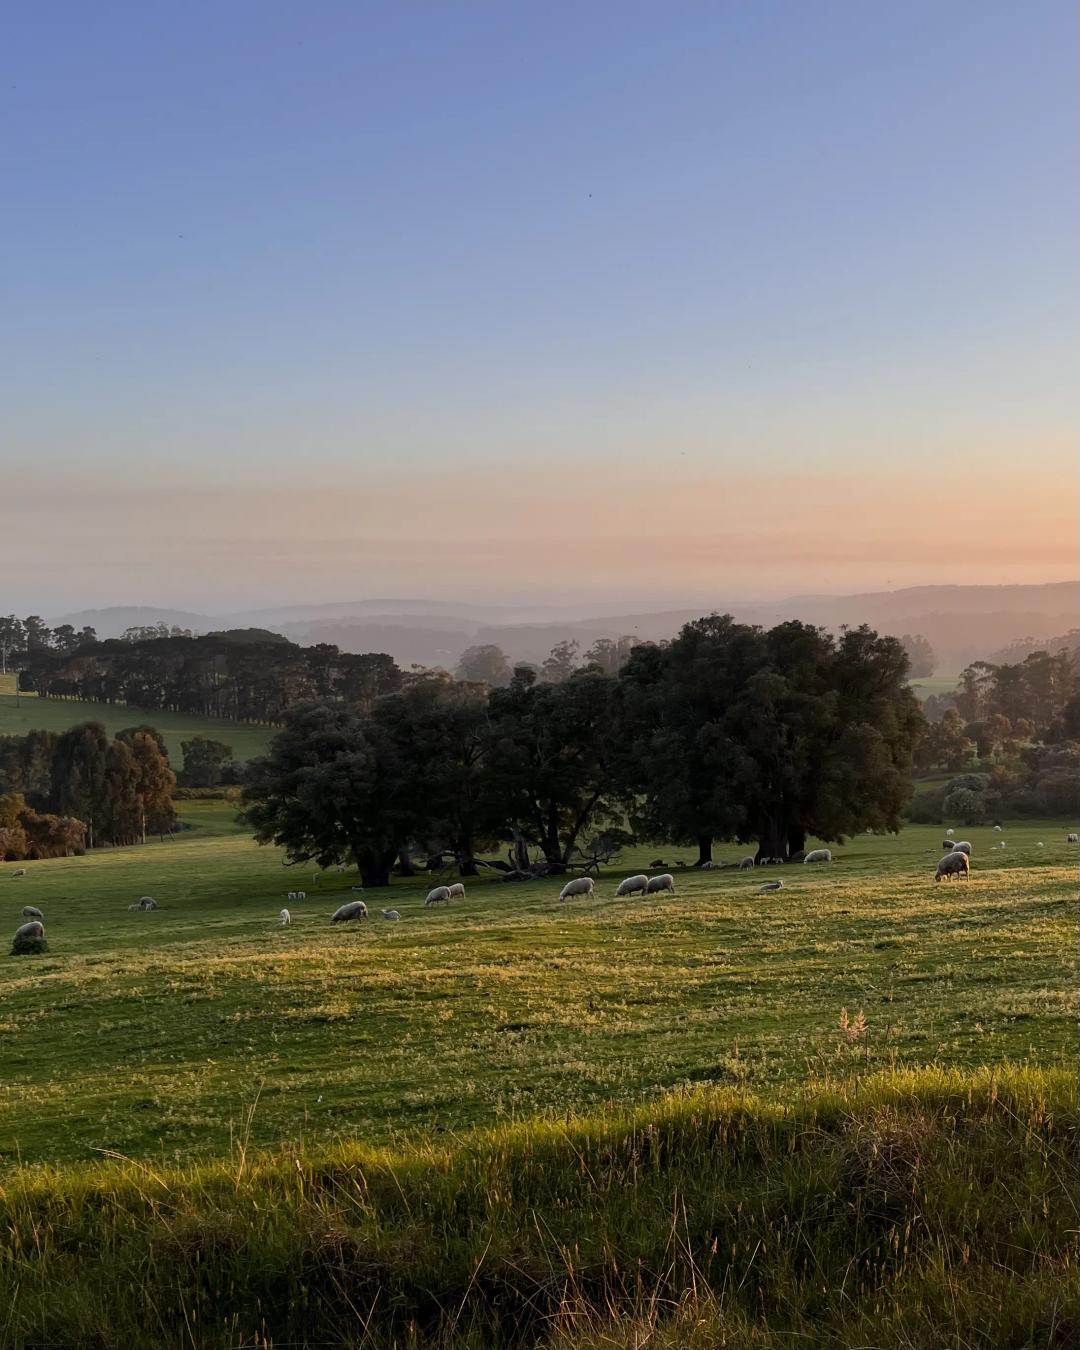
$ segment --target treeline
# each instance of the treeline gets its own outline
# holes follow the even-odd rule
[[[0,671],[6,673],[11,665],[21,664],[24,657],[35,657],[51,651],[62,653],[71,652],[96,641],[96,631],[89,626],[77,631],[70,623],[50,628],[39,615],[31,615],[21,619],[13,615],[0,616]]]
[[[320,699],[292,709],[268,756],[250,765],[245,791],[246,817],[260,841],[277,843],[294,861],[357,862],[366,885],[386,884],[393,864],[408,869],[410,852],[451,853],[465,875],[475,870],[477,854],[509,838],[521,866],[534,848],[550,870],[563,870],[597,856],[608,856],[630,837],[697,846],[699,863],[709,861],[717,839],[756,843],[759,856],[786,857],[802,849],[809,834],[831,841],[860,829],[898,829],[911,791],[909,769],[924,719],[907,685],[908,659],[899,641],[862,628],[834,636],[796,621],[766,631],[715,615],[688,624],[671,643],[634,646],[616,675],[587,666],[558,681],[542,682],[534,671],[518,667],[504,688],[457,682],[442,673],[420,673],[363,709]]]
[[[389,655],[377,653],[347,654],[328,644],[303,648],[273,634],[242,630],[198,636],[159,636],[131,641],[123,639],[87,643],[67,652],[51,648],[29,651],[21,662],[20,687],[46,698],[69,698],[132,705],[149,712],[169,711],[258,723],[279,723],[289,706],[315,699],[338,700],[356,707],[369,707],[375,699],[400,687],[403,674]]]
[[[101,724],[89,722],[58,733],[37,730],[21,737],[0,737],[0,778],[8,833],[0,838],[0,853],[9,858],[51,856],[34,850],[34,814],[45,813],[63,824],[55,827],[62,854],[108,844],[132,844],[152,833],[161,835],[172,830],[175,820],[171,797],[176,783],[162,739],[152,727],[141,726],[123,730],[110,740]],[[22,820],[23,841],[16,836],[18,820]]]

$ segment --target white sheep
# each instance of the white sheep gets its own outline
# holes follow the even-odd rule
[[[331,923],[339,923],[366,918],[368,913],[366,904],[362,901],[352,901],[341,906],[331,917]]]
[[[24,868],[19,868],[11,873],[12,878],[18,878],[27,875],[27,870]]]
[[[831,862],[832,858],[831,850],[825,848],[813,850],[807,853],[803,860],[804,864]]]
[[[740,870],[748,870],[754,868],[755,864],[755,859],[753,855],[748,855],[741,860],[738,866]]]
[[[22,911],[22,917],[29,919],[43,919],[44,915],[38,908],[31,906],[25,906]]]
[[[381,909],[380,912],[381,916],[386,920],[399,920],[401,916],[399,912],[395,909]]]
[[[456,898],[465,899],[465,889],[464,884],[459,882],[452,884],[448,887],[450,898]]]
[[[944,856],[937,865],[935,872],[934,881],[938,882],[944,878],[961,877],[967,879],[970,873],[970,862],[967,854],[963,852],[953,852]]]
[[[649,879],[647,883],[646,894],[655,894],[663,892],[675,893],[674,879],[671,873],[664,873]]]
[[[948,835],[952,835],[956,832],[954,828],[949,828],[944,832]]]
[[[21,938],[44,938],[44,928],[42,923],[38,919],[19,926],[14,934],[15,942]]]
[[[1038,842],[1036,846],[1042,848],[1045,846],[1043,842]]]
[[[296,900],[301,901],[306,900],[306,892],[302,891],[298,891],[295,896]]]
[[[1077,833],[1069,833],[1067,836],[1067,843],[1076,844],[1080,838]]]
[[[282,926],[287,926],[291,924],[291,916],[290,912],[287,908],[283,908],[279,914],[279,921]]]
[[[995,824],[993,828],[994,828],[995,832],[1001,832],[1003,827],[999,824]]]
[[[954,852],[962,852],[966,854],[970,857],[972,852],[972,844],[968,841],[961,841],[944,846]]]
[[[639,893],[643,894],[647,893],[648,877],[644,874],[637,874],[623,880],[617,887],[615,894],[616,898],[633,895]]]
[[[560,891],[559,899],[561,903],[572,897],[592,894],[594,890],[594,882],[591,877],[581,876],[570,879]]]
[[[287,900],[291,902],[295,902],[297,898],[297,892],[293,891],[289,891],[287,894]]]
[[[431,906],[441,903],[448,904],[451,897],[450,887],[444,885],[433,888],[427,895],[425,901],[425,906]]]
[[[761,892],[773,892],[783,888],[784,884],[783,880],[777,880],[763,883],[758,890]]]

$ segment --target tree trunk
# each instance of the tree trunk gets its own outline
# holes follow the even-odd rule
[[[806,844],[806,836],[805,831],[801,826],[789,825],[787,831],[787,852],[786,856],[790,857],[794,853],[805,850]]]
[[[399,851],[395,848],[385,850],[380,853],[370,849],[354,846],[353,851],[360,873],[362,885],[366,888],[388,887],[391,883],[390,876],[391,868]]]
[[[788,854],[787,833],[778,820],[774,818],[769,818],[762,822],[759,834],[759,846],[754,860],[759,864],[763,858],[780,857],[786,859]]]
[[[698,852],[698,858],[695,866],[700,867],[707,862],[711,863],[713,860],[712,852],[713,842],[713,836],[707,835],[699,835],[697,840]]]

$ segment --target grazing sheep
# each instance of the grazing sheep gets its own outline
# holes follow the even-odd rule
[[[22,911],[22,917],[28,919],[43,919],[44,915],[38,908],[31,906],[25,906]]]
[[[362,901],[352,901],[341,906],[331,917],[331,923],[339,923],[366,918],[368,913],[366,904]]]
[[[386,920],[396,921],[400,919],[400,913],[395,909],[381,909],[380,912],[381,916]]]
[[[306,892],[302,891],[298,891],[295,896],[296,900],[301,901],[306,900]]]
[[[822,849],[818,849],[807,852],[803,860],[804,864],[831,862],[832,858],[831,850],[826,848]]]
[[[666,867],[667,865],[663,859],[655,859],[650,862],[649,866],[653,868]]]
[[[742,859],[738,865],[740,870],[746,870],[754,868],[755,864],[755,860],[753,856],[747,856]]]
[[[429,906],[441,903],[449,903],[451,896],[450,888],[444,885],[433,888],[428,894],[425,900],[425,905]]]
[[[999,848],[1003,849],[1006,847],[1005,842],[1006,841],[1001,841],[998,845]]]
[[[972,846],[970,842],[966,841],[961,841],[954,843],[947,842],[944,846],[945,848],[955,852],[965,852],[970,858],[972,851]]]
[[[993,828],[997,832],[1001,832],[1003,827],[999,824],[995,824]]]
[[[11,873],[12,878],[16,878],[26,876],[27,872],[25,868],[19,868]]]
[[[45,931],[42,922],[35,920],[20,926],[15,932],[13,936],[13,941],[17,942],[21,939],[36,938],[43,938]]]
[[[772,892],[783,888],[784,884],[783,880],[777,880],[763,883],[758,890],[761,892]]]
[[[647,893],[648,877],[644,874],[637,874],[623,880],[618,886],[615,893],[616,898],[633,895],[639,892],[643,894]]]
[[[1074,844],[1078,842],[1078,838],[1080,838],[1077,833],[1069,833],[1067,836],[1067,843]]]
[[[465,888],[463,883],[458,882],[450,885],[449,890],[450,898],[456,898],[465,899]]]
[[[136,908],[147,911],[156,909],[157,907],[154,898],[149,896],[142,896],[138,902]]]
[[[1041,848],[1045,846],[1043,842],[1039,841],[1036,846]]]
[[[577,896],[590,895],[594,892],[594,882],[591,877],[579,876],[568,881],[561,890],[559,897],[560,903]]]
[[[952,835],[956,832],[953,828],[949,828],[944,832],[948,835]]]
[[[291,924],[291,916],[290,912],[287,908],[283,908],[280,912],[279,917],[280,925],[286,926]]]
[[[935,882],[939,882],[942,878],[962,877],[967,879],[970,872],[970,863],[967,854],[962,852],[953,852],[944,856],[937,865],[934,878]]]
[[[674,880],[673,876],[669,873],[664,873],[649,879],[647,883],[646,894],[656,894],[662,892],[666,892],[675,893]]]
[[[803,849],[794,852],[790,854],[787,861],[792,864],[801,863],[804,861],[807,850]]]

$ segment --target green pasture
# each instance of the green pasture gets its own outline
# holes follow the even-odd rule
[[[43,910],[50,951],[31,958],[0,955],[0,1157],[10,1163],[90,1159],[103,1150],[169,1162],[224,1153],[241,1132],[254,1145],[351,1139],[379,1143],[452,1134],[471,1125],[644,1102],[688,1086],[745,1088],[779,1100],[803,1083],[896,1066],[970,1067],[1010,1060],[1051,1067],[1076,1065],[1076,855],[1063,820],[964,830],[975,848],[970,882],[932,883],[943,835],[938,827],[910,827],[897,837],[864,835],[836,849],[832,865],[696,872],[674,866],[692,856],[671,848],[637,850],[601,878],[595,898],[559,904],[559,882],[469,881],[467,899],[427,910],[425,876],[366,896],[374,918],[333,928],[328,915],[350,895],[355,875],[285,867],[275,849],[257,847],[237,827],[227,802],[180,803],[189,830],[172,840],[74,858],[0,866],[0,905],[11,933],[27,903]],[[661,855],[673,866],[678,894],[654,900],[614,900],[615,881]],[[853,1040],[840,1027],[841,1010],[865,1017],[866,1031]],[[156,912],[128,912],[144,893],[156,897]],[[379,905],[402,913],[397,923],[378,918]],[[762,895],[761,883],[778,878],[784,889]],[[280,927],[277,912],[287,904],[293,925]]]
[[[33,693],[16,694],[12,688],[12,692],[0,692],[0,735],[22,736],[33,730],[63,731],[74,725],[91,721],[101,722],[110,735],[130,726],[148,724],[154,726],[165,739],[172,768],[179,769],[183,762],[181,742],[199,734],[221,741],[231,746],[235,760],[245,761],[264,753],[276,731],[274,727],[249,725],[234,721],[158,711],[150,712],[121,704],[106,704],[64,699],[40,699]]]

